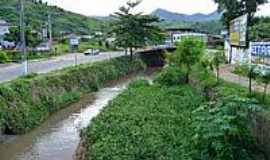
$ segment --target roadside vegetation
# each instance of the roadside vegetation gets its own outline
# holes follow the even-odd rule
[[[0,64],[3,63],[9,62],[10,60],[6,52],[0,50]]]
[[[28,60],[40,59],[45,58],[49,58],[51,57],[58,56],[66,54],[71,53],[70,45],[69,44],[68,39],[64,39],[64,40],[55,41],[54,43],[51,51],[42,51],[44,52],[34,51],[28,50],[27,55]],[[103,52],[112,51],[118,50],[113,45],[106,42],[99,43],[98,41],[94,39],[90,40],[87,39],[80,42],[78,49],[73,52],[77,52],[82,53],[89,49],[93,48],[94,49],[98,49]],[[0,50],[0,64],[14,62],[20,62],[21,60],[21,53],[18,51],[14,49],[2,49],[4,50]]]
[[[0,129],[7,134],[21,134],[27,132],[40,124],[50,115],[56,111],[75,101],[78,101],[83,94],[96,91],[105,84],[111,80],[115,80],[130,73],[139,71],[144,69],[144,64],[139,60],[134,60],[133,62],[129,62],[127,57],[121,57],[101,62],[97,62],[93,64],[86,64],[68,68],[46,74],[35,75],[35,74],[20,78],[0,85]]]

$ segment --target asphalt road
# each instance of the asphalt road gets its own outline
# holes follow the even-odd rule
[[[46,73],[55,70],[70,66],[75,65],[75,54],[67,54],[62,56],[56,57],[50,59],[35,61],[30,61],[28,64],[28,68],[30,73]],[[0,66],[0,83],[14,79],[22,75],[23,71],[22,64],[8,64],[10,65]],[[77,63],[80,64],[93,62],[100,61],[124,55],[124,52],[103,52],[98,55],[94,56],[85,56],[84,54],[80,53],[76,53],[77,57]]]

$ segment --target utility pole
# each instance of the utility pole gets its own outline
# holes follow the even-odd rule
[[[48,23],[49,37],[49,44],[50,50],[52,47],[52,41],[53,43],[52,34],[52,27],[51,14],[49,10],[48,17]]]
[[[25,32],[25,21],[24,4],[24,0],[19,0],[19,4],[20,18],[19,22],[20,24],[20,43],[21,47],[20,45],[21,52],[23,71],[23,75],[24,75],[28,74],[28,70],[27,57],[26,47]]]

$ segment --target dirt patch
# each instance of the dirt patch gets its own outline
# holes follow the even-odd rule
[[[88,152],[87,151],[84,144],[83,140],[81,140],[79,144],[77,149],[76,150],[76,154],[74,156],[74,160],[85,160],[86,155],[84,155]]]

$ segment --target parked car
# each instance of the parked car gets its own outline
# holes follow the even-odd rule
[[[41,52],[45,52],[50,51],[50,47],[48,43],[41,43],[40,45],[35,48],[35,51]]]
[[[0,42],[0,43],[2,47],[3,48],[7,49],[11,49],[15,47],[16,47],[15,42],[3,41]]]
[[[99,49],[95,49],[91,48],[93,49],[89,49],[84,52],[85,55],[90,55],[94,56],[95,55],[99,55],[100,51]]]

